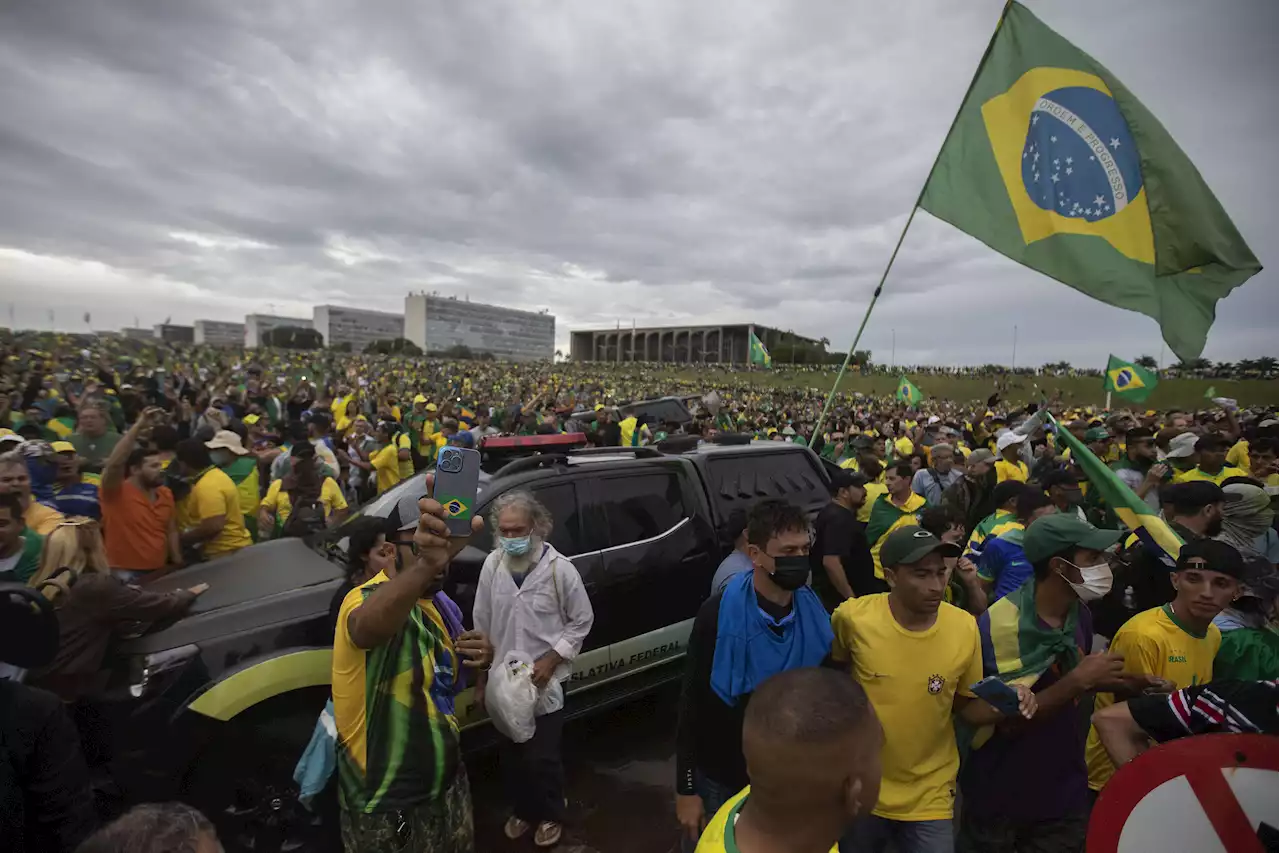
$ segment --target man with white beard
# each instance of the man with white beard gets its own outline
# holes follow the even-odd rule
[[[533,681],[540,691],[562,691],[558,683],[569,679],[574,660],[593,624],[594,612],[579,574],[572,562],[545,541],[553,525],[549,511],[528,492],[511,492],[495,501],[490,520],[498,543],[481,570],[473,610],[474,627],[492,639],[495,665],[502,665],[508,652],[519,651],[533,660]],[[523,743],[504,742],[500,751],[505,795],[513,810],[504,827],[504,835],[515,841],[535,826],[534,844],[540,847],[553,847],[560,839],[565,815],[564,776],[561,758],[561,738],[564,716],[562,702],[550,702],[556,709],[538,716],[534,737]],[[483,704],[487,672],[477,684],[475,702]]]

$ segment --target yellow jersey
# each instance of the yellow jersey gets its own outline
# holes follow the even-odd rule
[[[400,467],[398,456],[398,448],[394,441],[375,452],[371,457],[370,461],[377,475],[377,492],[381,494],[401,482]]]
[[[1226,465],[1238,468],[1248,473],[1251,471],[1249,456],[1249,441],[1241,439],[1229,451],[1226,456]]]
[[[177,506],[178,523],[180,530],[185,531],[196,526],[204,520],[218,516],[226,517],[221,530],[211,539],[204,543],[202,553],[206,558],[233,552],[252,544],[252,539],[245,525],[238,489],[230,477],[217,467],[208,470],[193,484],[189,493]]]
[[[832,615],[834,660],[851,663],[852,677],[866,690],[885,733],[880,794],[873,814],[889,819],[914,821],[952,819],[959,759],[952,719],[954,695],[973,696],[969,688],[984,676],[977,621],[967,612],[942,602],[934,625],[925,631],[910,631],[900,626],[890,611],[888,592],[846,600]]]
[[[1168,679],[1180,690],[1211,680],[1213,661],[1221,644],[1221,633],[1216,625],[1210,624],[1204,636],[1194,633],[1178,619],[1169,604],[1137,614],[1125,623],[1116,634],[1109,650],[1124,655],[1124,672],[1141,673]],[[1115,768],[1100,740],[1096,728],[1091,726],[1086,746],[1086,759],[1091,790],[1101,790],[1115,772]],[[1095,712],[1115,703],[1115,694],[1099,692],[1095,701]]]
[[[750,785],[732,797],[719,809],[706,826],[695,849],[695,853],[739,853],[739,848],[736,841],[735,832],[737,818],[750,792]],[[830,849],[830,853],[839,853],[838,844]]]
[[[1174,474],[1173,483],[1180,483],[1196,481],[1208,481],[1220,486],[1226,480],[1232,477],[1245,477],[1249,476],[1246,470],[1225,465],[1216,475],[1211,475],[1203,471],[1198,467]]]
[[[1007,461],[1003,459],[999,459],[995,464],[995,468],[997,473],[997,482],[1003,482],[1007,480],[1014,480],[1025,483],[1029,480],[1029,468],[1025,462],[1020,461],[1015,464]]]

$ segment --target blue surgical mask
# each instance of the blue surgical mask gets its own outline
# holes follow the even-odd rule
[[[520,537],[499,537],[499,544],[505,553],[515,556],[521,556],[526,554],[530,550],[531,544],[531,535],[527,535]]]

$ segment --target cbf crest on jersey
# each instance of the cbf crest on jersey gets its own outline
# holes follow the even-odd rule
[[[1189,159],[1144,105],[1099,63],[1049,28],[1017,2],[1010,2],[928,179],[920,206],[1014,260],[1105,303],[1155,318],[1168,345],[1181,360],[1199,357],[1214,319],[1216,302],[1262,268]]]

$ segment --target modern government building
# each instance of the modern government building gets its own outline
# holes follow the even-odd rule
[[[547,312],[524,311],[424,293],[406,295],[404,314],[333,305],[314,306],[311,318],[256,314],[247,315],[242,323],[201,319],[191,325],[159,324],[150,329],[132,328],[123,330],[124,336],[139,340],[163,339],[166,343],[255,348],[263,344],[264,336],[272,329],[289,326],[317,330],[328,347],[347,345],[357,353],[373,342],[404,337],[429,354],[463,346],[478,354],[489,353],[501,360],[552,360],[555,349],[555,317]]]
[[[570,331],[570,358],[575,361],[598,362],[662,362],[680,364],[703,363],[743,364],[749,361],[751,334],[757,335],[774,358],[785,358],[787,342],[793,341],[801,345],[820,346],[821,342],[758,324],[732,324],[726,325],[650,327],[580,330]]]

